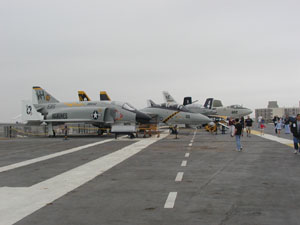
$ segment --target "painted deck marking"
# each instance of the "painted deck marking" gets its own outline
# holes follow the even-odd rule
[[[185,156],[185,158],[188,158],[190,155],[190,153],[186,153]]]
[[[175,182],[181,182],[183,178],[184,172],[178,172],[176,178],[175,177]]]
[[[293,147],[294,147],[293,142],[292,140],[287,139],[283,138],[268,134],[263,134],[265,135],[261,136],[261,132],[254,130],[252,130],[251,133],[252,134],[256,135],[263,138],[273,141],[275,141],[288,146]]]
[[[37,184],[30,187],[13,188],[5,187],[0,188],[0,212],[1,224],[9,225],[17,222],[29,215],[73,190],[79,187],[117,165],[127,159],[138,153],[150,145],[169,135],[170,134],[161,134],[160,138],[151,138],[140,141],[123,148],[117,151],[104,156],[73,169]]]
[[[191,143],[189,144],[190,148],[193,144]]]
[[[115,139],[108,139],[110,140],[106,140],[93,143],[77,147],[67,150],[59,152],[44,156],[28,160],[13,164],[1,167],[0,168],[0,172],[8,171],[14,169],[32,164],[50,159],[61,156],[79,151],[87,148],[94,147],[94,146],[102,144],[113,141]]]
[[[182,167],[186,167],[187,165],[187,160],[183,160],[181,165]]]
[[[169,209],[175,208],[174,207],[177,196],[177,192],[170,192],[167,199],[165,204],[164,207],[164,208]]]

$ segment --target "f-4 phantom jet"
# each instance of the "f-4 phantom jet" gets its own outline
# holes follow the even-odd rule
[[[151,117],[133,107],[128,103],[114,101],[108,102],[93,101],[73,102],[60,102],[46,91],[40,87],[33,87],[33,104],[37,112],[41,113],[43,119],[41,122],[47,123],[49,131],[49,135],[53,135],[53,126],[68,123],[80,123],[78,122],[88,123],[100,128],[106,127],[119,126],[131,124],[142,123],[150,121]],[[122,132],[127,132],[123,128]],[[89,100],[88,96],[86,100]]]
[[[152,120],[144,123],[145,124],[157,124],[161,123],[169,125],[176,125],[181,124],[196,125],[196,126],[209,123],[211,120],[207,117],[203,115],[196,113],[189,112],[183,105],[161,104],[162,105],[155,104],[152,100],[148,100],[148,107],[140,110],[142,112],[150,116],[151,116]],[[108,95],[105,91],[101,91],[100,94],[100,98],[101,102],[110,101],[110,97]],[[84,92],[80,91],[78,93],[80,99],[80,94],[85,95],[87,99],[88,98],[86,94]]]

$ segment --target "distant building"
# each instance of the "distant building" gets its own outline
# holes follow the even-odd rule
[[[259,116],[260,116],[265,119],[266,122],[272,122],[274,116],[283,117],[287,115],[290,116],[295,116],[298,114],[300,114],[300,106],[298,107],[291,107],[285,108],[287,107],[280,108],[278,105],[277,101],[270,101],[268,102],[268,106],[267,108],[255,109],[255,114],[256,122]]]
[[[279,108],[278,103],[277,105],[277,101],[269,101],[268,104],[268,108]]]

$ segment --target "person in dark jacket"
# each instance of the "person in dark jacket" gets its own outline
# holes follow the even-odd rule
[[[296,155],[298,152],[300,140],[300,114],[297,114],[296,121],[293,121],[291,124],[291,131],[293,135],[294,147],[295,151],[294,152]]]
[[[272,120],[274,124],[275,130],[276,135],[277,133],[277,125],[279,116],[278,118],[278,116],[274,116],[273,120]]]
[[[235,120],[235,135],[236,139],[237,151],[239,151],[239,152],[243,149],[241,145],[241,137],[243,134],[243,128],[241,123],[240,123],[238,118],[236,119]]]
[[[287,114],[284,120],[285,134],[290,134],[290,128],[289,123],[290,125],[290,120],[288,115]]]
[[[249,115],[248,117],[245,121],[247,136],[248,137],[252,136],[251,135],[251,130],[253,122],[253,121],[250,117]]]

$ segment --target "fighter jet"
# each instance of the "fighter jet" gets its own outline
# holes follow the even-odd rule
[[[241,117],[246,116],[252,113],[252,110],[248,108],[246,108],[240,105],[233,105],[225,107],[223,105],[221,101],[213,98],[207,98],[205,103],[204,106],[205,108],[209,109],[216,110],[216,115],[221,116],[223,116],[237,118]]]
[[[33,104],[37,112],[39,112],[43,117],[42,123],[43,122],[48,124],[49,136],[53,135],[53,126],[56,125],[68,123],[76,123],[81,122],[88,123],[100,128],[107,127],[122,127],[120,132],[132,132],[132,128],[137,123],[144,123],[150,121],[151,117],[136,109],[128,103],[114,101],[110,102],[91,101],[75,102],[60,102],[46,91],[40,87],[33,87]],[[116,128],[116,133],[119,131]],[[125,125],[132,125],[130,126],[123,126]],[[128,127],[128,131],[125,128]]]
[[[197,101],[192,102],[192,98],[190,97],[185,97],[183,103],[183,104],[187,110],[194,113],[199,113],[208,116],[216,114],[216,110],[206,108],[201,105],[196,103]],[[165,100],[165,102],[169,105],[178,105],[178,104],[174,98],[169,94],[170,93],[165,91],[163,92],[163,96]]]
[[[180,124],[193,125],[197,126],[209,123],[211,119],[204,115],[197,113],[193,113],[186,109],[185,106],[181,105],[171,104],[164,103],[160,105],[156,104],[151,100],[148,100],[148,107],[145,108],[141,110],[144,113],[149,115],[154,119],[156,119],[157,123],[161,123],[169,125],[176,125]]]
[[[206,99],[204,106],[200,105],[201,104],[196,104],[197,101],[192,102],[192,97],[185,97],[184,100],[183,104],[186,108],[187,109],[192,112],[199,113],[212,117],[220,116],[223,117],[240,117],[248,115],[252,113],[252,110],[241,106],[239,105],[233,105],[226,107],[224,107],[221,101],[211,98]],[[167,92],[163,92],[163,95],[167,104],[177,104],[177,103],[171,95]]]
[[[199,125],[206,124],[211,121],[208,117],[202,115],[189,112],[184,106],[175,104],[164,104],[160,105],[156,104],[151,100],[148,100],[148,107],[140,110],[142,112],[152,117],[152,120],[143,124],[148,124],[150,123],[155,124],[164,123],[162,124],[172,125],[185,124],[198,126]],[[103,101],[108,101],[111,99],[105,91],[101,91],[100,94],[100,100]]]

